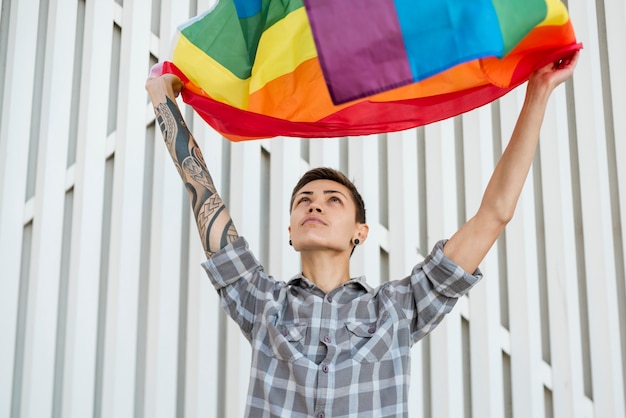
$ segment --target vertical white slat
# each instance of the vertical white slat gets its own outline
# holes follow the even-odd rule
[[[260,171],[260,144],[256,141],[244,143],[233,143],[232,147],[230,180],[231,192],[230,200],[231,204],[231,215],[240,235],[246,237],[253,253],[258,254],[260,246],[260,218],[258,210],[261,198],[259,185]],[[251,349],[249,344],[242,335],[237,325],[229,318],[227,329],[227,340],[228,352],[225,359],[227,373],[225,385],[226,392],[225,409],[225,416],[234,417],[244,415],[250,367]],[[249,210],[254,207],[254,211]]]
[[[611,85],[611,95],[613,111],[613,123],[615,143],[615,152],[617,163],[617,172],[619,201],[612,204],[619,204],[621,225],[622,248],[621,261],[623,266],[626,262],[626,166],[622,163],[626,157],[626,118],[622,117],[626,111],[626,96],[620,93],[626,91],[626,80],[622,75],[623,70],[626,66],[626,49],[620,47],[626,39],[626,3],[620,0],[604,0],[607,37],[607,48],[609,52],[608,63]]]
[[[224,384],[219,378],[218,370],[224,354],[219,351],[219,322],[221,310],[217,293],[200,266],[204,254],[198,242],[196,225],[194,221],[190,226],[190,272],[187,315],[187,327],[185,383],[185,416],[196,417],[218,418],[217,412],[218,402],[218,388]]]
[[[197,10],[197,14],[200,14],[211,8],[218,1],[216,0],[198,0]]]
[[[409,399],[408,401],[409,409],[412,418],[430,418],[424,415],[424,386],[430,386],[430,382],[426,381],[423,370],[423,347],[424,341],[415,344],[411,349],[411,363],[410,368],[411,372],[410,376],[409,393]]]
[[[454,127],[453,120],[449,119],[425,127],[426,149],[426,179],[427,191],[428,241],[428,248],[422,249],[426,254],[430,253],[435,243],[442,239],[451,237],[458,228],[457,221],[457,213],[455,165]]]
[[[160,418],[176,416],[178,380],[177,376],[178,360],[180,282],[182,218],[181,180],[177,171],[173,166],[172,159],[164,144],[158,121],[155,124],[155,137],[147,140],[154,140],[154,159],[151,232],[147,327],[144,410],[145,416]],[[164,56],[168,53],[177,24],[185,20],[189,2],[165,0],[161,2],[161,12],[159,50],[160,56]],[[182,100],[179,100],[179,106],[183,111]],[[148,106],[150,114],[153,114],[152,106]]]
[[[182,203],[180,189],[180,180],[175,170],[168,170],[167,164],[172,165],[170,155],[163,151],[164,145],[158,142],[155,153],[155,167],[153,189],[153,202],[149,283],[146,355],[145,404],[145,415],[153,417],[167,417],[175,415],[177,380],[178,329],[178,309],[180,286],[180,250]],[[157,136],[156,141],[162,142]],[[160,136],[160,132],[155,133]]]
[[[66,46],[75,44],[75,20],[69,22],[61,19],[61,13],[76,16],[76,3],[69,0],[57,0],[50,3],[45,61],[45,71],[43,83],[41,125],[37,166],[37,177],[33,226],[33,241],[28,301],[26,342],[21,413],[23,417],[40,417],[50,412],[53,401],[55,363],[55,350],[57,334],[58,305],[65,198],[65,180],[69,131],[71,89],[66,88],[66,78],[73,70],[73,49]]]
[[[325,166],[338,169],[340,165],[339,156],[340,158],[339,138],[326,138],[322,139],[310,140],[310,154],[309,156],[311,168]]]
[[[417,167],[416,163],[417,149],[416,134],[414,130],[392,133],[388,135],[388,156],[387,160],[388,176],[388,185],[383,186],[388,188],[389,228],[389,254],[390,280],[400,279],[409,275],[414,265],[421,261],[421,257],[417,251],[419,244],[419,216],[417,190]]]
[[[472,415],[476,417],[489,418],[504,417],[503,384],[500,337],[501,333],[500,306],[497,253],[495,245],[487,254],[480,267],[484,277],[469,293],[470,349],[472,400]],[[464,151],[466,215],[468,219],[475,215],[480,205],[484,191],[493,170],[493,136],[491,120],[492,115],[489,105],[463,115],[463,127]]]
[[[185,369],[185,416],[196,417],[218,418],[218,388],[223,386],[224,382],[219,381],[219,365],[222,361],[220,354],[219,325],[221,310],[218,295],[200,264],[206,259],[201,243],[194,216],[190,211],[188,268],[189,274],[188,303],[186,370]],[[195,115],[193,119],[193,132],[202,150],[210,173],[218,192],[224,198],[222,172],[222,157],[223,141],[220,135],[207,125],[199,116]]]
[[[147,71],[146,53],[149,49],[150,2],[144,1],[124,3],[122,20],[122,38],[120,68],[121,73],[119,89],[120,93],[117,107],[118,123],[115,140],[115,161],[113,185],[112,224],[107,299],[102,404],[102,416],[120,418],[133,416],[136,377],[137,331],[141,237],[145,128],[146,94],[144,87]]]
[[[290,215],[289,203],[292,191],[300,176],[300,142],[292,138],[278,138],[272,140],[271,154],[269,212],[269,245],[270,251],[269,264],[265,269],[280,280],[287,280],[300,270],[300,255],[289,245],[289,234],[288,230]]]
[[[450,237],[457,230],[456,202],[456,192],[454,132],[453,120],[446,120],[426,127],[427,197],[428,237],[428,251],[441,239]],[[463,399],[463,380],[459,376],[462,366],[461,337],[461,319],[459,309],[455,308],[430,335],[431,363],[431,378],[432,410],[433,418],[458,417],[463,416],[463,403],[458,401],[451,402],[452,399],[457,400]]]
[[[20,83],[19,80],[34,80],[39,4],[38,0],[13,2],[8,21],[9,25],[6,67],[3,71],[5,86],[0,124],[0,262],[4,279],[0,281],[0,330],[3,342],[0,346],[0,416],[9,416],[11,409],[12,393],[19,388],[12,388],[13,381],[18,305],[18,295],[20,283],[20,269],[25,201],[29,143],[27,134],[31,126],[33,82]]]
[[[245,236],[253,252],[258,253],[260,245],[259,227],[261,222],[258,210],[261,198],[259,185],[260,181],[261,159],[261,146],[259,140],[247,142],[231,143],[231,166],[228,180],[230,184],[230,213],[240,235]],[[255,208],[249,211],[248,208]],[[255,216],[250,216],[253,212]]]
[[[101,248],[103,201],[105,145],[107,133],[107,103],[100,99],[108,96],[111,42],[112,2],[86,2],[85,21],[85,36],[78,129],[77,155],[75,169],[74,201],[67,320],[67,341],[66,346],[62,414],[69,418],[77,418],[92,415],[94,407],[95,371],[99,290],[99,275],[95,274],[101,261]]]
[[[544,416],[544,396],[543,392],[541,345],[539,309],[538,280],[534,205],[532,175],[530,172],[513,216],[505,231],[510,324],[511,370],[513,405],[513,416]],[[502,150],[508,143],[516,122],[524,91],[516,90],[500,100],[502,125]]]
[[[423,340],[416,343],[411,352],[411,372],[409,392],[410,401],[410,405],[415,408],[416,418],[430,418],[430,409],[427,411],[426,405],[429,409],[432,405],[430,393],[431,382],[429,374],[424,370],[429,344],[429,340]],[[427,213],[422,214],[422,211],[426,204],[426,187],[425,187],[427,174],[424,166],[423,170],[419,169],[419,164],[426,160],[425,137],[424,139],[425,128],[419,128],[408,131],[415,136],[416,150],[415,154],[416,178],[416,182],[417,204],[415,214],[418,221],[418,225],[422,227],[420,219],[427,217]],[[417,256],[422,259],[427,254],[428,248],[421,248],[421,236],[427,236],[428,231],[423,231],[418,228],[416,231],[418,243]]]
[[[613,111],[613,122],[617,171],[618,202],[612,202],[619,207],[620,224],[616,227],[622,230],[615,233],[621,234],[622,253],[617,256],[616,262],[621,264],[626,270],[626,165],[622,163],[626,158],[626,118],[622,117],[626,112],[626,96],[620,92],[626,91],[626,79],[622,76],[623,70],[626,66],[626,50],[620,47],[626,39],[626,3],[619,0],[604,0],[607,37],[607,48],[609,52],[608,62],[610,75]],[[622,310],[620,311],[622,360],[622,369],[626,380],[626,357],[625,346],[626,332],[624,328],[625,321],[623,312],[626,306],[622,306]],[[623,293],[626,286],[626,277],[620,285]],[[626,387],[622,392],[622,398],[626,397]],[[622,298],[626,298],[622,292]],[[621,383],[626,386],[626,382]]]
[[[569,151],[565,93],[564,87],[558,87],[548,105],[541,133],[540,151],[545,222],[545,243],[546,247],[548,299],[551,349],[552,383],[554,414],[556,418],[585,417],[583,407],[584,391],[582,379],[582,356],[580,342],[581,335],[580,329],[576,264],[571,261],[576,258],[573,213],[571,209],[573,204],[570,166],[568,161]]]
[[[409,275],[414,265],[421,261],[422,256],[418,254],[419,240],[419,216],[417,190],[418,192],[417,180],[418,176],[416,163],[417,151],[417,142],[415,130],[388,134],[388,154],[387,163],[388,173],[389,225],[389,280],[397,280]],[[422,350],[418,345],[411,350],[411,371],[409,391],[409,412],[417,418],[421,417],[423,398],[421,367]]]
[[[595,2],[576,0],[569,3],[570,14],[578,36],[582,39],[588,39],[582,58],[579,63],[573,81],[576,106],[576,127],[579,162],[585,261],[585,271],[587,287],[593,390],[595,413],[597,417],[626,416],[624,401],[624,385],[619,333],[614,331],[619,328],[616,300],[615,266],[613,258],[610,201],[608,185],[604,117],[603,112],[602,89],[596,18]],[[615,117],[623,117],[618,112]]]
[[[373,135],[368,137],[353,137],[349,139],[349,173],[345,173],[349,179],[353,180],[365,203],[367,224],[369,225],[369,234],[367,240],[357,247],[350,261],[350,271],[351,277],[365,275],[369,285],[375,287],[380,284],[380,229],[378,193],[379,181],[378,144],[379,136]]]

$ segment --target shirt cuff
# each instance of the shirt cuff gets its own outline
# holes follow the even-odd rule
[[[218,290],[231,284],[262,267],[249,249],[248,244],[244,237],[239,237],[218,251],[209,259],[201,264],[215,287]]]
[[[471,274],[468,273],[455,263],[444,255],[443,248],[447,240],[442,240],[436,243],[431,253],[425,259],[423,263],[423,271],[435,287],[435,291],[448,297],[459,298],[468,292],[482,277],[482,272],[478,268]]]

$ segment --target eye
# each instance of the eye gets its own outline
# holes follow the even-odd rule
[[[297,203],[298,204],[305,202],[309,202],[311,200],[307,197],[303,197],[299,199]]]
[[[335,196],[332,197],[328,200],[335,203],[340,203],[342,202],[341,199]]]

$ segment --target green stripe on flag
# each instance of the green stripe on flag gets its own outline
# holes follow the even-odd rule
[[[504,42],[504,55],[508,53],[537,25],[543,21],[547,13],[547,6],[545,0],[492,0],[495,9],[497,14]]]
[[[296,9],[303,7],[302,0],[291,0],[285,3],[277,0],[263,0],[261,13],[239,20],[233,0],[219,0],[213,10],[201,18],[182,29],[183,35],[198,48],[218,62],[240,79],[246,79],[250,77],[260,38],[264,31]]]

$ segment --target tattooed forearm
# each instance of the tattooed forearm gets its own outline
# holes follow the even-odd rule
[[[217,192],[202,155],[200,149],[186,125],[178,108],[174,102],[167,97],[167,102],[155,106],[155,113],[168,150],[179,173],[190,195],[192,209],[196,219],[198,229],[206,255],[209,259],[217,251],[238,238],[237,232],[221,198]]]
[[[223,246],[237,239],[238,238],[238,234],[232,221],[232,219],[231,218],[228,222],[228,223],[226,228],[224,228],[224,232],[222,238],[222,242]]]
[[[191,156],[186,158],[182,162],[182,170],[184,174],[190,177],[197,183],[214,192],[215,190],[213,183],[208,171],[205,166],[201,164],[196,158]]]

